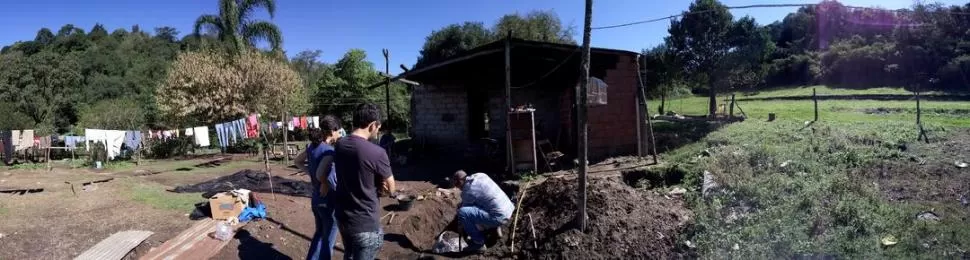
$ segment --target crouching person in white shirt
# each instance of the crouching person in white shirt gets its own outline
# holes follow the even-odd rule
[[[514,210],[514,206],[512,202],[496,183],[483,173],[476,173],[469,175],[460,170],[455,172],[452,179],[455,187],[460,187],[462,201],[458,210],[457,216],[465,231],[471,240],[465,250],[469,252],[484,252],[485,248],[485,238],[479,227],[487,229],[503,226],[508,223]]]

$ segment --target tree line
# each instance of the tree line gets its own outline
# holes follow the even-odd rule
[[[696,92],[707,92],[711,99],[710,110],[714,109],[715,93],[727,91],[754,91],[767,88],[821,84],[847,88],[898,87],[953,92],[970,91],[967,75],[970,69],[970,4],[959,6],[919,3],[908,9],[893,10],[847,6],[835,1],[824,1],[818,4],[802,7],[779,21],[764,25],[757,24],[751,17],[734,18],[725,5],[716,0],[695,0],[680,18],[671,20],[668,35],[660,45],[642,51],[642,71],[654,98]]]
[[[148,33],[137,26],[109,31],[98,23],[88,31],[69,24],[54,31],[41,27],[34,38],[0,48],[0,112],[7,118],[0,121],[0,129],[36,129],[47,132],[68,133],[84,127],[127,129],[172,127],[213,123],[257,111],[275,119],[281,115],[332,114],[348,119],[354,105],[363,102],[385,103],[383,89],[365,88],[385,79],[361,49],[350,49],[335,63],[320,62],[321,51],[307,50],[288,58],[282,49],[283,33],[272,22],[250,19],[252,13],[263,11],[275,16],[275,0],[219,0],[220,13],[200,15],[191,33],[182,37],[174,27],[159,27]],[[890,10],[848,7],[832,0],[804,7],[776,22],[762,26],[750,17],[735,18],[726,6],[715,0],[695,0],[681,17],[672,20],[663,44],[642,51],[641,68],[651,96],[658,97],[707,92],[713,99],[719,92],[817,84],[857,88],[888,86],[946,91],[967,91],[970,52],[970,5],[915,4],[911,9]],[[429,33],[412,68],[425,66],[506,36],[510,30],[515,38],[575,45],[573,25],[564,25],[554,11],[541,11],[507,14],[489,26],[480,21],[465,21],[440,28]],[[402,128],[409,125],[410,88],[395,82],[391,89],[390,123]]]

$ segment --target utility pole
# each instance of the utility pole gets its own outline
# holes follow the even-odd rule
[[[385,59],[385,74],[386,78],[385,91],[386,113],[387,116],[386,121],[389,121],[391,118],[391,104],[389,88],[391,81],[391,76],[389,72],[389,49],[382,49],[383,55]]]
[[[578,143],[578,155],[579,169],[578,167],[579,193],[579,213],[576,220],[581,233],[586,231],[587,210],[587,182],[588,150],[587,135],[588,131],[587,112],[587,90],[589,86],[590,52],[591,25],[592,15],[592,0],[585,0],[585,17],[583,35],[580,77],[580,83],[576,92],[577,103]]]

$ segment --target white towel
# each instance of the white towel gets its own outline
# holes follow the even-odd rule
[[[193,136],[194,134],[194,129],[192,128],[187,128],[184,130],[185,136]]]
[[[318,116],[312,116],[311,119],[312,128],[316,128],[318,129],[320,128],[319,121],[320,117]]]
[[[210,146],[209,135],[209,130],[207,126],[199,126],[201,127],[196,127],[192,130],[194,130],[194,137],[195,143],[201,147],[206,147]]]

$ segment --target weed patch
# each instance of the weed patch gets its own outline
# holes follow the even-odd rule
[[[961,257],[970,247],[970,227],[965,220],[967,213],[954,208],[917,202],[895,203],[884,199],[877,184],[852,172],[885,160],[906,160],[907,150],[918,134],[913,126],[904,122],[860,123],[820,122],[808,127],[796,122],[777,121],[773,123],[750,121],[727,126],[709,135],[696,145],[689,145],[663,155],[666,162],[683,168],[685,185],[689,190],[687,199],[696,217],[696,224],[683,239],[691,241],[700,256],[715,258],[727,257],[746,258],[788,258],[802,256],[834,256],[838,258],[908,258],[924,256]],[[704,196],[700,191],[704,171],[711,171],[722,189]],[[916,219],[918,212],[933,208],[951,217],[932,223]],[[901,240],[897,245],[886,247],[879,244],[880,238],[893,236]],[[649,181],[662,174],[648,173],[629,174],[631,181],[638,174]]]
[[[136,183],[132,183],[130,189],[131,199],[158,209],[189,211],[192,209],[194,204],[202,200],[200,193],[176,193],[165,191],[163,187],[159,185],[155,185]]]

